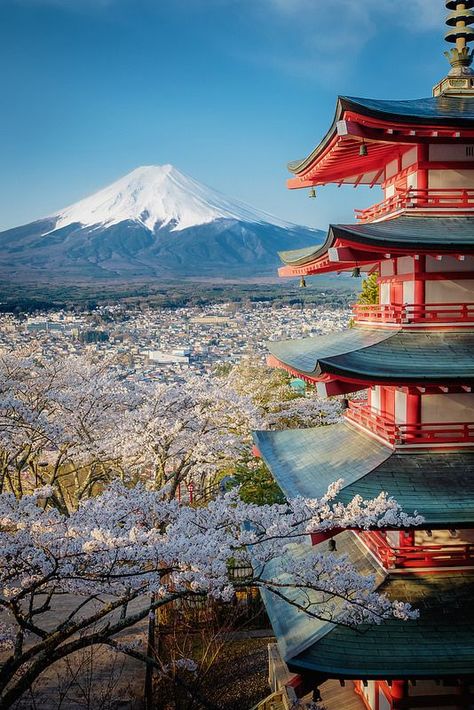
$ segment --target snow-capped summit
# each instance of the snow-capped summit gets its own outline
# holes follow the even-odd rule
[[[268,223],[284,228],[292,226],[287,223],[238,201],[230,199],[177,170],[174,166],[168,164],[160,166],[146,166],[138,168],[109,186],[52,216],[57,219],[55,229],[79,223],[84,226],[108,226],[127,221],[140,223],[151,231],[169,225],[172,231],[178,231],[212,222],[219,219],[228,219],[253,223]]]
[[[96,193],[44,219],[0,233],[0,273],[17,278],[59,280],[64,282],[112,279],[154,279],[158,277],[170,280],[180,277],[238,278],[259,275],[275,275],[279,264],[278,251],[297,248],[321,242],[321,232],[290,224],[224,195],[183,174],[171,165],[141,167]]]

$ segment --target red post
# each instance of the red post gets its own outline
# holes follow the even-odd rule
[[[414,260],[414,297],[413,301],[414,309],[414,320],[418,321],[423,318],[425,311],[425,284],[424,275],[426,271],[426,256],[420,254],[419,258]]]
[[[416,201],[416,206],[418,207],[426,205],[428,201],[429,175],[428,170],[424,166],[429,160],[429,148],[428,144],[420,144],[418,147],[418,159],[417,182],[418,197]]]
[[[403,701],[406,696],[406,685],[405,681],[392,681],[391,689],[390,690],[393,703],[393,708],[395,709],[400,707],[400,701]]]
[[[188,486],[189,496],[189,501],[191,505],[193,504],[194,494],[194,485],[191,481]]]

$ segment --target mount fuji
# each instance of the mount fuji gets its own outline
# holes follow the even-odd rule
[[[96,193],[46,218],[0,233],[0,276],[22,280],[45,278],[58,281],[109,279],[128,279],[194,277],[202,278],[229,277],[234,278],[276,274],[279,250],[296,249],[322,241],[323,232],[291,224],[214,191],[182,173],[171,165],[141,167]]]

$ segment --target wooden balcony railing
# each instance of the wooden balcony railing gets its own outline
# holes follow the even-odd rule
[[[374,412],[369,406],[367,402],[350,402],[345,414],[347,419],[362,426],[370,432],[375,434],[394,446],[441,444],[474,444],[474,423],[468,422],[453,422],[406,424],[398,424],[382,413]]]
[[[442,567],[471,566],[474,562],[474,544],[462,543],[442,545],[427,545],[392,547],[382,532],[373,531],[359,531],[358,534],[365,544],[381,562],[386,569],[401,568]]]
[[[378,304],[374,305],[356,304],[352,306],[355,319],[358,323],[376,323],[380,324],[389,323],[404,325],[410,324],[427,325],[438,323],[457,324],[474,323],[474,303],[435,303],[422,305],[406,304],[402,305],[392,304]]]
[[[397,190],[394,195],[368,208],[360,210],[355,210],[356,218],[363,223],[373,221],[391,213],[410,209],[437,210],[442,212],[463,210],[467,211],[474,210],[474,189],[448,188],[436,189],[432,188],[426,189],[417,189],[411,188],[407,190]]]

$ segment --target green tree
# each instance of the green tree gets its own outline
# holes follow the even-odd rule
[[[372,273],[363,281],[362,285],[362,289],[357,301],[358,304],[367,305],[375,305],[379,303],[379,289],[377,281],[379,276],[379,273]]]

